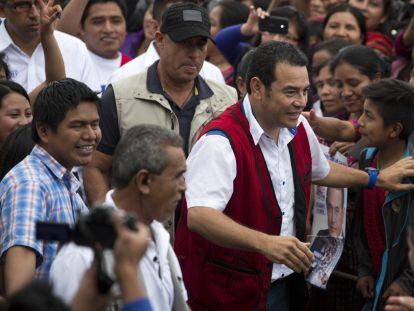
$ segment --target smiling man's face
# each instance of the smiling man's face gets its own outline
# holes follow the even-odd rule
[[[125,39],[126,33],[126,22],[121,9],[116,2],[105,2],[103,3],[96,3],[91,5],[88,10],[88,14],[82,26],[82,35],[88,49],[94,53],[104,58],[110,59],[114,59],[119,56],[119,51]]]

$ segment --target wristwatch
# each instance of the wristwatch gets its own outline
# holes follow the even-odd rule
[[[368,188],[370,189],[374,188],[376,183],[379,172],[379,169],[371,167],[364,168],[366,169],[364,170],[368,173],[369,177],[369,181],[367,187]]]

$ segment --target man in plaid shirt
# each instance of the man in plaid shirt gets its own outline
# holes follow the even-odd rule
[[[47,280],[50,267],[57,250],[57,243],[44,243],[35,239],[35,221],[47,221],[71,224],[76,223],[78,213],[88,211],[80,195],[80,182],[71,171],[73,167],[86,165],[90,162],[92,155],[101,138],[98,109],[99,100],[95,93],[84,84],[71,79],[66,79],[52,84],[41,92],[37,98],[34,107],[32,130],[32,135],[36,145],[30,154],[10,171],[0,183],[0,249],[4,272],[4,282],[6,294],[14,292],[22,287],[34,277]]]

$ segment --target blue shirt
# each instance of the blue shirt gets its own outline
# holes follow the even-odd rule
[[[57,250],[57,243],[45,243],[36,239],[35,226],[36,221],[45,221],[63,223],[72,225],[76,222],[79,212],[88,212],[87,208],[77,191],[80,186],[79,180],[42,148],[36,145],[28,156],[11,170],[3,179],[0,184],[0,247],[1,257],[12,246],[24,246],[33,250],[36,255],[36,277],[42,279],[48,279],[49,270]]]

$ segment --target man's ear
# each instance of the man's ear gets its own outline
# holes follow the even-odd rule
[[[260,79],[258,77],[254,77],[250,80],[249,84],[250,83],[251,96],[258,100],[261,100],[264,86]]]
[[[78,29],[77,34],[78,38],[82,40],[83,42],[84,40],[85,33],[84,30],[82,26],[79,26]]]
[[[148,30],[150,38],[148,39],[153,39],[155,38],[155,34],[158,30],[159,32],[160,27],[158,23],[155,19],[151,18],[152,19],[149,19],[147,23],[148,23]]]
[[[397,122],[392,125],[391,126],[390,137],[394,139],[394,138],[398,138],[403,130],[403,126],[401,122]]]
[[[151,180],[151,174],[148,170],[144,169],[141,170],[137,172],[135,176],[135,183],[136,187],[140,193],[146,195],[150,193],[151,187],[150,188]]]
[[[164,34],[163,35],[160,31],[156,31],[155,34],[155,39],[157,48],[162,49],[164,46],[165,39]]]
[[[46,143],[48,142],[50,135],[51,130],[49,126],[42,124],[36,124],[36,130],[41,142]]]

